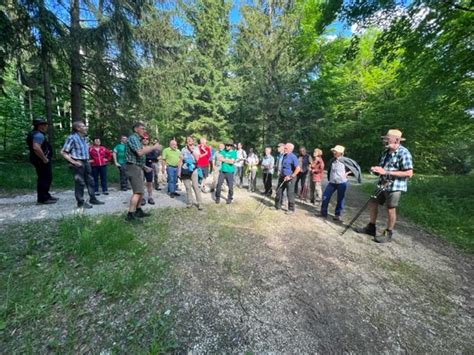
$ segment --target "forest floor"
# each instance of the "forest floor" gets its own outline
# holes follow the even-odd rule
[[[315,353],[354,352],[470,353],[474,351],[472,336],[474,330],[473,313],[474,277],[472,256],[403,219],[398,222],[395,239],[392,243],[381,245],[373,242],[370,237],[349,231],[342,237],[343,225],[315,217],[315,207],[299,202],[294,216],[270,209],[271,202],[259,195],[237,189],[234,204],[214,205],[208,193],[206,210],[167,208],[153,210],[153,216],[132,230],[135,238],[148,245],[148,257],[159,257],[165,267],[158,277],[110,296],[99,289],[74,300],[57,297],[46,314],[20,318],[21,299],[14,308],[3,306],[0,327],[1,348],[8,352],[34,351],[129,352],[139,348],[152,352],[167,351],[204,353],[213,352],[256,352]],[[22,267],[24,255],[17,251],[27,244],[24,223],[15,223],[0,210],[2,220],[2,252],[5,263],[0,272],[10,277]],[[348,191],[345,223],[356,213],[367,196],[354,185]],[[29,255],[40,254],[41,264],[49,263],[48,257],[41,259],[53,243],[43,241]],[[60,243],[53,232],[45,233],[35,231],[35,237]],[[117,197],[116,210],[125,212],[126,195]],[[69,257],[58,266],[64,275],[70,268]],[[259,216],[256,212],[261,202],[269,205]],[[357,224],[362,226],[367,220],[366,213]],[[9,304],[8,297],[2,295],[1,304]],[[114,223],[122,225],[122,213]],[[72,195],[63,200],[72,205]],[[76,273],[83,267],[74,262]],[[65,221],[73,228],[74,218]],[[52,230],[57,222],[50,221]],[[14,259],[7,258],[16,251]]]

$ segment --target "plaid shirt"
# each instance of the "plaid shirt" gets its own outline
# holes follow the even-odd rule
[[[391,153],[387,150],[383,152],[380,158],[379,166],[383,167],[385,171],[405,171],[413,169],[413,163],[412,156],[408,149],[400,145],[397,150]],[[402,177],[393,177],[393,181],[387,191],[391,192],[396,191],[407,191],[408,177],[400,178]]]
[[[78,160],[89,160],[89,146],[86,140],[86,138],[77,133],[74,133],[68,136],[63,147],[63,151],[69,154],[73,159]]]
[[[142,149],[143,146],[140,138],[138,134],[134,133],[129,137],[127,142],[126,145],[125,155],[125,159],[127,163],[131,163],[139,166],[142,167],[144,166],[146,161],[146,155],[138,156],[137,151],[141,149]]]

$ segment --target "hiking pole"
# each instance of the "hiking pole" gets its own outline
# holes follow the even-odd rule
[[[265,205],[266,198],[264,197],[260,202],[256,209],[256,213],[259,217],[268,206]],[[277,196],[279,192],[283,186],[285,182],[286,181],[282,181],[280,185],[279,185],[276,190],[276,194]]]
[[[374,191],[370,197],[345,228],[341,234],[341,236],[345,234],[352,226],[361,215],[367,207],[372,199],[377,199],[377,197],[387,189],[391,181],[387,180],[377,185],[377,187]]]

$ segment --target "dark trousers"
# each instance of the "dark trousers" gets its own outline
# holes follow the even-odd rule
[[[275,207],[280,210],[283,198],[283,195],[285,191],[286,190],[288,201],[288,210],[293,211],[295,210],[295,195],[294,191],[295,179],[292,179],[286,182],[284,182],[284,177],[280,175],[278,182],[278,188],[275,199]]]
[[[321,207],[321,216],[327,216],[328,210],[328,206],[333,193],[337,191],[337,203],[335,211],[335,216],[340,216],[344,208],[345,197],[345,193],[347,188],[347,182],[338,184],[334,183],[328,183],[324,191],[323,195],[323,199]]]
[[[264,193],[270,195],[272,194],[272,174],[270,173],[263,172],[263,179],[264,189]]]
[[[95,192],[98,192],[99,182],[99,178],[100,176],[102,190],[103,192],[107,192],[107,167],[108,166],[105,165],[101,166],[93,166],[91,167],[92,171],[92,175],[94,180]]]
[[[118,167],[120,176],[120,186],[122,190],[124,190],[128,189],[128,177],[127,179],[125,168],[126,164],[125,163],[121,165]]]
[[[53,177],[52,174],[52,165],[50,161],[46,164],[40,162],[36,162],[33,164],[35,167],[37,175],[37,202],[44,202],[48,200],[51,196],[49,192]]]
[[[222,185],[225,179],[226,183],[227,181],[228,189],[228,198],[227,196],[228,201],[232,201],[233,197],[233,189],[234,173],[226,172],[222,172],[222,170],[219,174],[218,181],[215,194],[216,200],[220,200]]]
[[[308,174],[307,170],[306,172],[299,172],[296,178],[294,189],[295,194],[301,195],[303,191],[303,188],[306,182],[307,172]],[[300,191],[298,191],[298,186],[300,186]]]
[[[75,197],[79,205],[80,204],[84,203],[84,187],[86,187],[88,191],[91,200],[95,200],[94,192],[95,186],[90,164],[86,161],[79,161],[82,165],[79,167],[73,165],[69,165],[71,170],[74,178],[75,186]]]

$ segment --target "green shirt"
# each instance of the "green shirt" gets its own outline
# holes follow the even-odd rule
[[[220,153],[224,159],[234,159],[234,162],[237,158],[237,152],[234,150],[227,151],[226,149],[220,151]],[[222,165],[220,170],[225,173],[234,173],[235,171],[234,163],[222,162]]]
[[[164,149],[162,154],[162,158],[166,163],[169,166],[177,167],[181,153],[181,151],[177,149],[174,150],[169,147],[168,147]]]
[[[113,150],[116,154],[117,163],[121,165],[124,164],[125,164],[126,160],[125,155],[126,148],[125,144],[121,143],[119,143],[119,144],[115,146]]]
[[[126,162],[129,163],[135,164],[142,167],[145,165],[146,157],[145,155],[139,156],[138,157],[137,151],[141,149],[142,149],[143,146],[140,138],[138,134],[134,133],[129,137],[127,142],[125,154]]]

